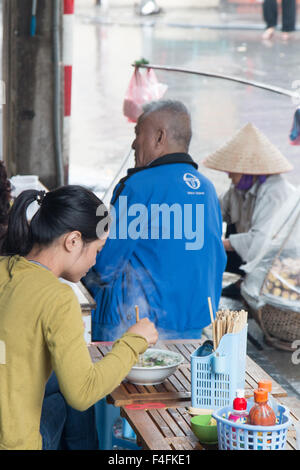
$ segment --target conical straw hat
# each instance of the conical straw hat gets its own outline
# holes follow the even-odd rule
[[[253,125],[250,123],[245,126],[228,142],[211,155],[205,158],[202,162],[206,167],[221,171],[235,173],[256,175],[279,174],[292,170],[294,168],[275,146]]]

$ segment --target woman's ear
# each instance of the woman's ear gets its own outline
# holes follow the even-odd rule
[[[70,252],[77,250],[82,247],[82,237],[80,232],[78,231],[74,231],[66,234],[64,240],[64,246],[67,251]]]

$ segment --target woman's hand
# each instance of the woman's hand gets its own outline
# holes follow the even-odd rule
[[[158,333],[153,323],[147,318],[143,318],[140,320],[135,324],[129,328],[127,332],[137,334],[144,337],[148,343],[149,345],[153,345],[157,342],[158,338]]]

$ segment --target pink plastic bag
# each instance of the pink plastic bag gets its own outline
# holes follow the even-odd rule
[[[143,105],[152,101],[158,100],[163,96],[167,89],[167,85],[160,83],[152,69],[146,69],[145,73],[142,73],[139,68],[135,68],[128,87],[123,104],[123,114],[127,117],[130,122],[137,122],[138,118],[143,113]]]

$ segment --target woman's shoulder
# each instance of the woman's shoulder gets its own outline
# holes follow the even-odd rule
[[[280,193],[283,195],[288,195],[295,190],[295,188],[284,176],[280,174],[275,174],[277,175],[271,175],[267,177],[266,181],[262,184],[261,184],[259,188],[260,192],[265,192]]]
[[[45,296],[53,295],[53,299],[58,298],[72,299],[75,295],[72,288],[67,284],[60,281],[53,272],[46,267],[38,263],[30,261],[23,257],[18,255],[13,256],[8,256],[0,257],[0,263],[3,273],[5,272],[7,277],[9,277],[15,284],[20,286],[21,289],[24,289],[36,294],[40,293]]]

